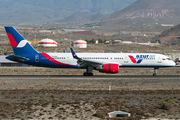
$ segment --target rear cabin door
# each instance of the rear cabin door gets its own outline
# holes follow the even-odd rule
[[[66,62],[69,62],[69,56],[66,56]]]
[[[35,62],[39,62],[39,55],[37,53],[35,56]]]

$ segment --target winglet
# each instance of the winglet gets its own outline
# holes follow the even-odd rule
[[[78,57],[72,48],[70,46],[70,48],[73,58],[78,59]]]

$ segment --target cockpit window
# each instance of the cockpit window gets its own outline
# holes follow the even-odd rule
[[[170,58],[166,58],[166,60],[172,60]]]

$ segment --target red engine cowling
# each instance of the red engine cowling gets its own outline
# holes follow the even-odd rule
[[[111,64],[104,64],[102,68],[103,69],[99,71],[101,72],[108,73],[118,73],[119,69],[119,65],[117,64],[109,63]]]

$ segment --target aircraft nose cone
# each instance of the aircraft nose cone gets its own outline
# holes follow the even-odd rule
[[[176,64],[173,60],[172,62],[172,66],[175,66]]]

